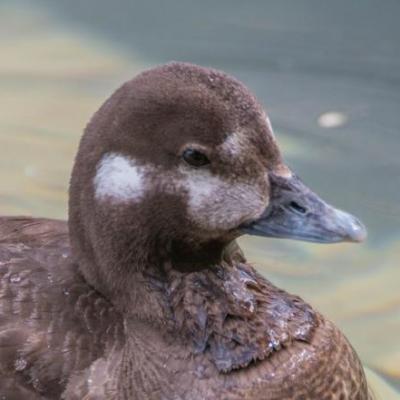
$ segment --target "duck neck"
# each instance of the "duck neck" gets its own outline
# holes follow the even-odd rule
[[[125,263],[122,259],[117,272],[122,279],[119,280],[119,292],[111,291],[118,294],[111,300],[122,313],[130,318],[138,319],[154,323],[158,321],[165,326],[165,321],[174,321],[175,319],[171,295],[173,287],[190,276],[200,276],[211,271],[223,263],[232,264],[234,258],[244,261],[236,242],[228,244],[221,241],[211,241],[190,249],[181,242],[175,242],[162,246],[157,242],[145,252],[142,242],[140,252],[129,252],[137,256]],[[119,271],[124,271],[121,275]]]
[[[149,335],[158,335],[159,349],[171,349],[168,341],[179,338],[178,342],[186,348],[188,356],[202,354],[222,372],[244,367],[255,360],[264,358],[281,345],[299,340],[309,342],[318,323],[318,319],[312,309],[302,301],[279,290],[263,279],[246,263],[235,241],[227,245],[220,243],[209,243],[197,246],[195,251],[188,251],[186,247],[179,244],[150,241],[142,234],[135,239],[135,247],[124,246],[125,252],[116,251],[108,258],[92,258],[92,264],[80,266],[88,282],[94,282],[98,290],[111,301],[123,317],[128,359],[132,356],[140,338],[148,339]],[[128,240],[129,236],[123,235],[118,242]],[[99,248],[93,248],[93,254],[101,254]],[[80,261],[85,260],[89,253],[79,256]],[[101,248],[104,252],[105,246],[103,242]]]
[[[171,245],[170,251],[167,258],[170,262],[173,268],[183,273],[188,273],[196,271],[200,271],[208,269],[213,266],[221,263],[225,256],[225,259],[231,251],[231,247],[229,242],[222,240],[213,240],[204,243],[191,246],[186,246],[180,241],[173,242]]]
[[[163,324],[173,317],[171,309],[170,289],[177,278],[209,270],[223,262],[230,264],[233,257],[238,257],[240,250],[234,241],[213,240],[208,242],[184,245],[182,240],[171,241],[163,240],[161,236],[147,235],[143,229],[140,235],[134,234],[124,234],[116,240],[102,241],[86,241],[90,246],[83,247],[75,242],[75,254],[81,271],[88,283],[110,300],[118,311],[126,317]]]
[[[211,331],[224,320],[227,312],[240,318],[246,318],[252,316],[255,311],[255,296],[249,292],[248,285],[256,284],[256,277],[248,275],[253,273],[250,267],[244,265],[245,260],[237,242],[233,241],[226,245],[219,243],[209,243],[198,248],[198,252],[186,253],[186,249],[181,246],[170,245],[171,250],[162,262],[154,263],[150,257],[146,269],[138,269],[132,277],[132,284],[126,283],[131,287],[127,298],[120,296],[119,301],[125,317],[125,335],[136,341],[138,322],[141,327],[151,325],[158,331],[174,332],[187,340],[195,354],[204,351]]]

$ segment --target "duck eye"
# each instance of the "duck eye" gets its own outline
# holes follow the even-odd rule
[[[189,148],[190,149],[186,149],[183,153],[182,156],[186,163],[190,165],[195,167],[199,167],[204,166],[210,163],[210,161],[206,155],[200,151]]]

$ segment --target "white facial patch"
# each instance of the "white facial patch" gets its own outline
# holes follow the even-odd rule
[[[210,170],[188,170],[184,171],[180,183],[188,194],[188,211],[191,219],[206,229],[231,229],[248,220],[255,219],[261,215],[268,203],[268,199],[265,193],[255,184],[244,182],[231,182],[217,176],[211,174]]]
[[[164,192],[176,194],[184,197],[187,205],[186,209],[191,220],[207,231],[229,229],[235,228],[241,223],[248,220],[255,219],[261,215],[268,203],[268,196],[265,186],[259,182],[245,182],[238,180],[231,181],[213,174],[207,169],[195,169],[185,166],[173,171],[164,171],[148,165],[139,165],[131,158],[115,153],[108,153],[99,162],[94,180],[95,196],[99,200],[109,199],[117,203],[129,202],[139,203],[150,188],[150,183],[156,178],[158,187]]]
[[[145,182],[145,167],[137,165],[132,159],[116,153],[108,153],[102,158],[97,167],[96,175],[94,179],[95,197],[99,199],[109,198],[115,201],[122,202],[131,201],[136,202],[142,199],[146,187]]]

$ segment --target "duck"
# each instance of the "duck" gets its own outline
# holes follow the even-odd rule
[[[237,242],[239,236],[248,235],[325,243],[362,242],[367,230],[357,218],[328,204],[306,186],[284,161],[265,108],[244,84],[222,71],[181,62],[171,62],[142,72],[116,90],[92,117],[81,138],[70,180],[68,221],[27,217],[0,217],[0,400],[42,399],[87,400],[199,400],[212,399],[235,400],[372,400],[360,360],[350,343],[335,325],[299,297],[278,288],[261,275],[246,259]]]

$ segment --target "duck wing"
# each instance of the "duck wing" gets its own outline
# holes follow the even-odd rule
[[[103,355],[107,348],[108,337],[114,338],[121,334],[121,319],[110,303],[84,281],[70,255],[67,224],[62,221],[21,217],[2,217],[0,221],[0,398],[59,399],[71,376],[78,371],[82,371]]]

